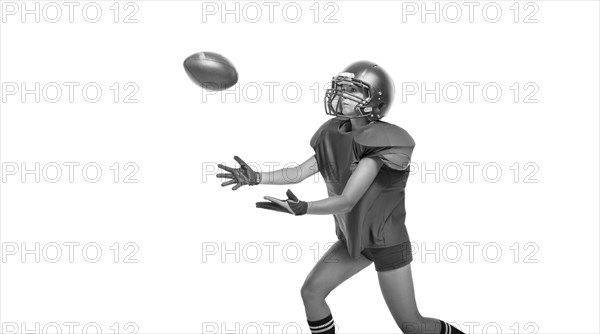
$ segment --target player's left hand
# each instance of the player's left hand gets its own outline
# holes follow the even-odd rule
[[[286,193],[288,200],[282,200],[278,199],[268,196],[264,196],[264,198],[270,202],[257,202],[255,207],[259,208],[283,212],[295,215],[304,215],[307,211],[307,202],[301,201],[288,189]]]

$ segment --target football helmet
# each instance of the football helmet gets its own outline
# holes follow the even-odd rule
[[[385,70],[375,63],[368,61],[358,61],[348,66],[340,73],[336,76],[332,78],[331,88],[327,89],[324,100],[325,110],[328,115],[350,118],[356,118],[365,117],[370,121],[380,119],[386,115],[390,109],[395,95],[395,88],[392,80]],[[357,116],[349,116],[337,111],[339,105],[344,98],[358,103],[355,108]],[[354,93],[361,92],[362,96]]]

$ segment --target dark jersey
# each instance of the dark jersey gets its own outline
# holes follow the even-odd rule
[[[361,159],[367,157],[375,159],[381,167],[375,179],[366,192],[349,213],[334,215],[336,235],[340,239],[345,239],[350,255],[356,259],[364,248],[382,248],[400,244],[410,240],[405,225],[405,188],[409,172],[408,166],[415,144],[411,136],[400,127],[383,121],[374,121],[359,129],[350,131],[350,120],[344,118],[336,117],[325,122],[312,137],[310,144],[314,149],[320,173],[325,180],[329,196],[341,195],[349,178]]]

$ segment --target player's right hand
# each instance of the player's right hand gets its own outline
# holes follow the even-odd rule
[[[232,180],[222,183],[221,186],[226,186],[232,184],[237,184],[231,188],[232,190],[236,190],[243,185],[258,185],[261,181],[261,174],[251,169],[242,159],[237,156],[234,156],[234,159],[240,164],[240,168],[233,168],[218,164],[218,167],[230,173],[220,173],[215,176],[221,178],[227,178]]]

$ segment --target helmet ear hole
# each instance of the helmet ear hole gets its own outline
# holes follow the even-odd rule
[[[383,103],[382,101],[380,104],[379,102],[378,109],[379,110],[381,110],[385,105],[384,101]]]

